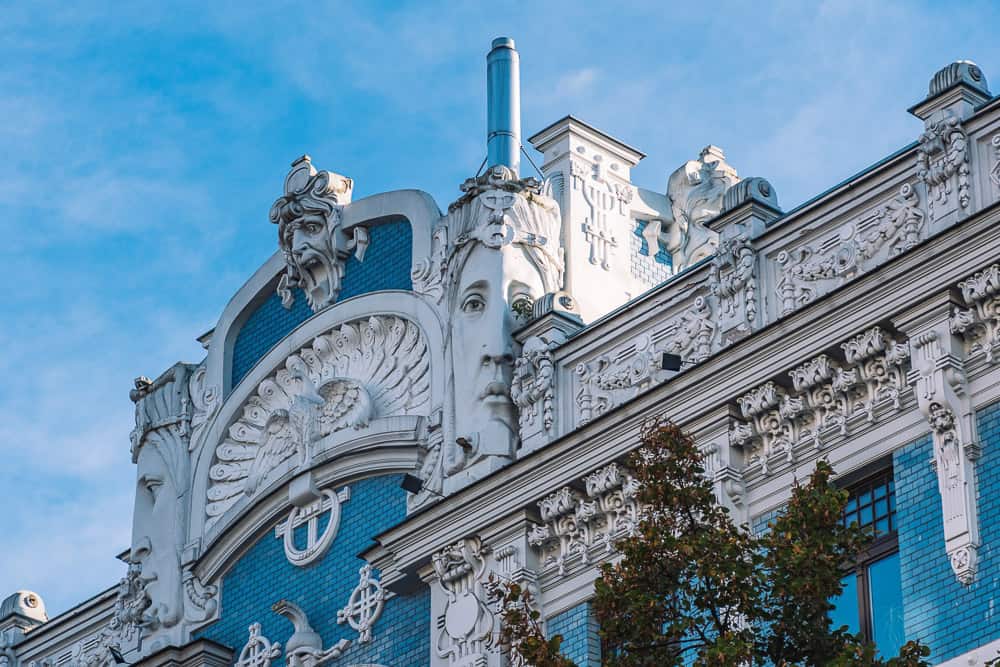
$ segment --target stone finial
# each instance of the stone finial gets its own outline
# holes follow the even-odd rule
[[[45,605],[41,597],[35,592],[24,590],[19,590],[3,599],[0,603],[0,623],[12,616],[16,615],[38,623],[44,623],[48,621]]]
[[[977,107],[991,98],[985,75],[978,65],[968,60],[958,60],[941,69],[931,78],[928,88],[928,95],[908,111],[928,123],[935,123],[947,116],[953,116],[961,121],[972,115]]]
[[[766,179],[759,177],[751,177],[738,182],[728,188],[724,194],[723,199],[722,212],[728,212],[750,201],[756,201],[780,212],[781,210],[775,189]]]
[[[962,84],[967,85],[983,93],[988,97],[991,96],[985,75],[976,63],[969,60],[958,60],[939,70],[930,80],[928,90],[928,98],[936,96],[956,85]]]

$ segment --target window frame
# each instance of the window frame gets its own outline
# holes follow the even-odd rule
[[[899,550],[898,529],[895,520],[891,520],[889,532],[875,538],[865,549],[843,566],[844,575],[851,573],[857,577],[857,604],[860,634],[867,641],[874,641],[874,634],[871,602],[869,569],[871,565]],[[862,488],[870,486],[873,481],[882,478],[894,482],[892,456],[886,456],[833,480],[837,487],[852,493]],[[895,509],[889,515],[894,517]],[[896,491],[893,487],[893,498]]]

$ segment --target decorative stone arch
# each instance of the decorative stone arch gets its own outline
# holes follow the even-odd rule
[[[276,251],[230,299],[211,334],[206,363],[205,385],[217,387],[224,396],[231,390],[231,355],[233,344],[247,318],[273,294],[286,263],[280,251]],[[412,263],[430,255],[432,228],[441,217],[440,209],[428,193],[418,190],[398,190],[366,197],[344,206],[341,223],[345,230],[368,224],[378,224],[403,218],[409,221],[412,232]]]
[[[213,481],[209,475],[217,462],[217,449],[232,440],[230,428],[249,416],[256,428],[270,426],[270,422],[252,414],[259,409],[273,409],[263,394],[288,385],[290,376],[289,365],[301,363],[304,355],[312,354],[313,342],[323,337],[327,347],[345,324],[366,322],[373,317],[411,324],[422,339],[422,350],[426,354],[427,396],[417,409],[400,409],[381,415],[377,409],[359,422],[337,423],[316,440],[317,463],[346,455],[356,450],[392,446],[403,441],[414,450],[409,470],[413,470],[417,461],[417,433],[421,425],[420,420],[430,415],[440,407],[444,394],[443,325],[438,315],[423,298],[410,292],[387,291],[364,295],[340,302],[305,321],[268,352],[226,399],[206,428],[205,445],[192,454],[196,457],[193,480],[191,538],[200,537],[204,545],[217,538],[224,529],[258,500],[285,484],[295,471],[294,456],[274,462],[274,472],[261,479],[261,487],[248,496],[238,499],[222,512],[217,512],[211,526],[205,518]],[[351,389],[352,381],[364,378],[336,377],[336,372],[327,373],[325,380],[310,370],[314,390],[333,393]],[[338,380],[341,384],[334,388],[327,380]],[[288,412],[289,406],[276,406]]]

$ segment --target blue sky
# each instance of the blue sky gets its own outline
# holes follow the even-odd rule
[[[0,3],[0,257],[9,283],[0,293],[0,517],[0,596],[24,587],[41,592],[51,612],[59,612],[113,584],[123,571],[114,557],[129,541],[133,480],[128,441],[133,409],[127,395],[135,375],[155,376],[175,361],[202,358],[195,337],[210,328],[232,293],[276,247],[276,231],[266,218],[291,160],[308,151],[317,165],[355,178],[355,197],[398,188],[424,188],[445,208],[485,154],[485,55],[493,36],[514,36],[522,58],[523,125],[526,136],[570,112],[650,155],[632,173],[636,184],[663,192],[668,173],[710,142],[722,147],[742,176],[767,176],[787,210],[918,137],[922,125],[904,111],[924,96],[930,75],[955,58],[975,59],[1000,90],[1000,10],[995,3],[799,2],[643,3],[411,3],[207,3]]]

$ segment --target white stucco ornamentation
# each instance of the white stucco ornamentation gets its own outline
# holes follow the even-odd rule
[[[633,398],[643,391],[669,378],[662,366],[663,352],[681,356],[682,367],[687,368],[703,361],[711,355],[716,340],[717,324],[713,318],[710,298],[700,295],[695,297],[671,320],[649,332],[640,333],[628,344],[590,360],[578,363],[574,369],[575,412],[578,425],[582,425]]]
[[[714,254],[717,241],[716,235],[704,225],[721,211],[725,191],[739,180],[735,169],[726,163],[722,149],[710,145],[703,149],[698,159],[689,161],[672,173],[668,180],[667,195],[671,203],[673,223],[668,230],[667,248],[672,253],[675,272]]]
[[[476,536],[458,541],[433,555],[432,562],[438,583],[446,597],[443,627],[436,630],[435,649],[438,657],[447,659],[447,664],[457,667],[486,667],[490,651],[490,642],[495,622],[494,612],[487,603],[489,599],[483,585],[487,562],[480,539]]]
[[[859,274],[914,247],[927,234],[924,222],[925,217],[917,190],[909,184],[902,184],[898,195],[828,235],[820,242],[781,251],[776,258],[782,268],[775,288],[781,304],[781,314],[785,315],[811,302]]]
[[[539,420],[542,429],[547,431],[553,426],[553,402],[555,383],[555,369],[550,345],[538,337],[531,337],[523,344],[521,355],[516,359],[511,390],[511,397],[518,408],[521,430],[530,429]]]
[[[970,202],[969,188],[968,137],[960,119],[948,110],[935,120],[929,120],[926,124],[926,128],[919,138],[917,176],[928,186],[928,211],[931,219],[936,218],[935,205],[940,206],[948,201],[957,184],[958,205],[963,209],[968,207]]]
[[[204,362],[192,372],[189,382],[189,393],[194,410],[191,419],[191,435],[189,445],[191,451],[197,449],[202,443],[206,428],[221,406],[221,393],[218,386],[210,384],[207,379],[207,369]]]
[[[312,166],[310,157],[306,155],[295,161],[285,180],[285,194],[276,200],[270,211],[270,221],[278,225],[279,245],[285,257],[286,269],[280,280],[277,291],[285,307],[290,308],[294,300],[293,288],[301,288],[314,313],[334,303],[339,295],[346,260],[352,252],[362,261],[368,244],[367,229],[355,226],[349,239],[341,226],[342,207],[350,202],[353,186],[352,179],[326,171],[318,171]]]
[[[272,606],[272,611],[286,618],[293,624],[294,632],[285,644],[284,650],[287,667],[318,667],[331,661],[340,658],[351,645],[351,640],[342,639],[328,649],[323,649],[321,636],[312,628],[305,612],[297,605],[287,600],[281,599]]]
[[[194,624],[202,623],[214,617],[218,607],[218,595],[219,591],[217,586],[203,584],[191,569],[185,569],[183,576],[183,584],[186,597],[185,610],[185,620]]]
[[[583,477],[586,496],[566,486],[540,500],[538,504],[543,524],[534,526],[528,536],[529,544],[539,552],[544,567],[554,569],[563,577],[574,563],[585,565],[592,561],[592,549],[597,548],[605,555],[611,553],[615,541],[626,536],[633,535],[638,528],[642,508],[638,502],[639,482],[615,462]]]
[[[977,273],[958,284],[963,300],[968,308],[955,308],[952,313],[951,324],[952,332],[964,336],[968,350],[967,358],[972,359],[980,355],[990,364],[1000,360],[1000,264],[993,264],[984,271]]]
[[[709,279],[710,291],[719,301],[719,328],[727,338],[739,338],[750,333],[757,321],[758,305],[758,280],[756,274],[756,252],[747,231],[741,230],[730,237],[723,236],[720,240],[716,253],[712,260]]]
[[[237,659],[234,663],[234,667],[270,667],[272,662],[281,655],[281,643],[273,643],[261,634],[261,623],[254,622],[249,627],[249,635],[247,643],[242,648]]]
[[[744,421],[735,420],[730,429],[730,443],[746,452],[748,466],[768,476],[776,466],[794,463],[799,452],[810,449],[818,451],[835,441],[877,422],[879,416],[898,412],[902,407],[903,393],[907,388],[906,371],[910,356],[909,346],[894,339],[878,327],[874,327],[841,344],[847,364],[843,365],[824,353],[788,371],[792,384],[792,392],[773,382],[768,382],[737,398]]]
[[[330,489],[322,489],[316,498],[293,507],[288,517],[275,526],[275,538],[282,540],[285,556],[290,564],[300,567],[305,567],[321,559],[330,548],[338,532],[342,513],[341,504],[350,499],[350,487],[345,487],[336,492]],[[296,529],[302,525],[306,526],[306,545],[302,548],[296,546],[294,537]],[[320,520],[324,515],[328,517],[322,533],[318,529]]]
[[[346,623],[353,629],[359,633],[358,642],[363,643],[371,642],[372,637],[372,628],[381,615],[387,598],[387,594],[380,581],[374,576],[371,565],[366,563],[359,570],[359,582],[352,592],[346,606],[337,612],[337,624]]]
[[[910,337],[914,365],[908,377],[914,388],[920,409],[930,426],[934,447],[934,459],[942,505],[945,548],[954,573],[961,583],[968,585],[974,580],[978,565],[979,536],[975,464],[980,454],[980,447],[975,429],[975,412],[970,402],[962,358],[961,342],[950,332],[947,319],[939,317],[937,321],[928,322]]]
[[[998,134],[993,136],[991,143],[994,155],[994,161],[990,173],[990,178],[996,188],[1000,188],[1000,134]]]
[[[439,223],[447,230],[448,247],[445,277],[447,292],[445,303],[449,316],[446,347],[452,373],[453,402],[445,414],[445,432],[451,435],[444,440],[443,467],[446,493],[493,472],[513,459],[519,432],[518,414],[510,396],[514,359],[512,331],[520,324],[520,305],[527,306],[546,293],[558,291],[562,285],[565,261],[559,244],[561,220],[557,203],[544,193],[540,182],[532,178],[521,178],[502,164],[461,185],[464,195],[450,206],[448,215]]]
[[[243,408],[242,416],[228,428],[228,436],[215,448],[215,464],[211,467],[206,509],[209,528],[244,495],[252,496],[269,481],[274,474],[288,469],[287,461],[299,468],[312,457],[316,441],[343,429],[357,429],[367,426],[372,419],[386,416],[419,414],[427,409],[430,398],[429,356],[425,338],[416,323],[395,316],[375,315],[366,319],[344,323],[336,330],[319,336],[285,360],[284,367],[262,380]]]

